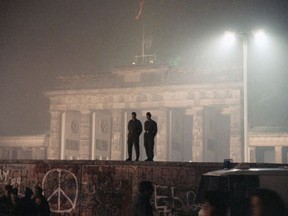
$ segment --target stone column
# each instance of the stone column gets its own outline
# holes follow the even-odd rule
[[[203,154],[203,147],[204,149],[203,142],[203,107],[197,107],[193,108],[193,127],[192,131],[193,136],[192,145],[192,161],[195,162],[203,162],[204,155]]]
[[[157,123],[158,129],[157,136],[156,134],[155,141],[155,151],[154,149],[155,159],[158,161],[169,161],[169,157],[168,153],[169,147],[169,110],[167,109],[163,109],[165,110],[153,110],[152,114],[152,118],[153,120],[153,115],[158,117]]]
[[[82,110],[84,111],[81,111],[80,131],[80,150],[79,155],[80,159],[89,159],[90,157],[91,136],[91,114],[90,116],[91,111],[87,110]]]
[[[183,142],[185,139],[185,143],[187,143],[188,145],[190,139],[191,142],[189,147],[191,147],[191,153],[190,151],[191,157],[190,156],[189,161],[192,161],[193,158],[192,151],[194,139],[192,138],[194,137],[193,134],[193,121],[194,117],[193,114],[193,110],[191,109],[186,109],[184,115],[185,113],[184,118],[187,117],[191,119],[191,122],[192,126],[191,131],[188,132],[192,134],[191,135],[190,137],[183,138]],[[188,151],[188,150],[189,149],[185,150]]]
[[[61,138],[61,112],[59,111],[50,111],[51,118],[50,123],[50,133],[49,146],[47,149],[47,159],[60,159]]]
[[[123,135],[124,129],[123,131],[124,119],[124,115],[122,111],[120,110],[113,110],[112,113],[112,125],[111,144],[111,160],[123,160],[124,152],[124,145],[126,145],[126,143],[123,143]]]
[[[232,106],[234,107],[230,107],[230,115],[231,119],[230,126],[230,156],[232,160],[233,158],[233,162],[241,162],[243,157],[242,156],[244,152],[243,146],[241,143],[241,110],[240,106]]]
[[[282,150],[282,146],[276,146],[275,149],[275,163],[283,163]]]
[[[256,147],[249,147],[250,157],[250,162],[252,163],[256,163]]]

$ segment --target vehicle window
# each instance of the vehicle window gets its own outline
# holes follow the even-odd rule
[[[263,188],[267,188],[273,190],[279,194],[287,205],[288,203],[288,176],[280,175],[278,176],[264,175],[259,177],[260,179],[260,187]]]
[[[228,179],[227,177],[211,176],[202,176],[201,179],[198,189],[198,190],[196,198],[196,203],[203,203],[204,198],[206,191],[216,191],[227,192],[228,190]]]
[[[233,176],[229,176],[229,196],[231,211],[231,215],[236,216],[242,216],[247,214],[249,207],[249,198],[250,192],[254,190],[259,187],[259,177],[254,175],[255,176],[234,175]]]

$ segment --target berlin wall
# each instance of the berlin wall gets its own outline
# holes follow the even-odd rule
[[[189,215],[195,208],[195,197],[198,183],[202,173],[222,168],[224,166],[220,163],[187,163],[165,162],[134,162],[112,161],[57,161],[53,160],[37,161],[30,160],[28,161],[0,161],[0,194],[4,194],[4,186],[9,183],[14,187],[19,188],[19,195],[23,196],[26,186],[30,187],[41,186],[44,190],[44,195],[48,199],[52,215],[59,216],[57,215],[108,216],[127,216],[131,215],[131,206],[133,198],[137,193],[137,186],[140,181],[145,180],[153,182],[155,189],[153,196],[153,204],[158,216],[175,215]]]

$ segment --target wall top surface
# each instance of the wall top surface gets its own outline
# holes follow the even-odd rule
[[[198,167],[196,166],[203,167],[215,167],[216,170],[223,168],[223,163],[211,162],[156,162],[158,161],[149,162],[141,161],[137,162],[133,162],[110,160],[109,161],[103,160],[0,160],[0,164],[48,164],[60,166],[63,165],[88,165],[86,166],[93,165],[97,165],[101,166],[105,165],[110,166],[121,166],[125,165],[130,166],[148,167],[148,166],[171,167],[171,166],[176,167]],[[241,169],[266,167],[267,168],[274,167],[278,167],[280,164],[256,163],[246,163],[232,163],[231,166],[232,167]]]

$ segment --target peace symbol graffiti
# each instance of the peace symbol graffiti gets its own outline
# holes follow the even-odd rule
[[[74,173],[70,172],[69,170],[61,169],[52,169],[46,173],[44,177],[42,182],[42,186],[45,192],[45,196],[46,196],[50,206],[51,211],[55,213],[60,213],[71,212],[76,206],[78,195],[78,183],[77,178]]]

